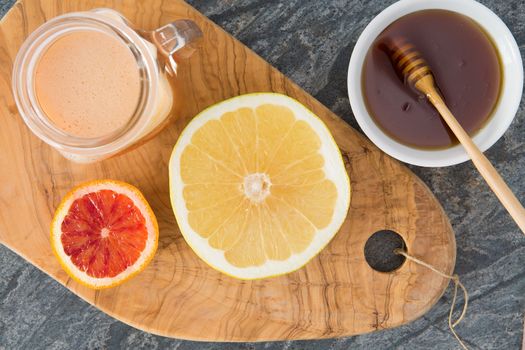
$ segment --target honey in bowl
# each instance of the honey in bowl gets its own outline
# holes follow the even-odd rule
[[[467,17],[451,11],[441,10],[424,10],[407,15],[395,21],[382,32],[373,43],[366,56],[362,74],[363,95],[368,111],[377,125],[392,138],[405,145],[421,148],[446,148],[456,144],[457,140],[445,124],[436,110],[423,96],[407,85],[397,74],[385,49],[385,43],[402,38],[416,47],[430,66],[437,84],[448,106],[465,130],[472,136],[482,128],[497,104],[503,77],[501,71],[498,53],[491,40],[479,25]]]

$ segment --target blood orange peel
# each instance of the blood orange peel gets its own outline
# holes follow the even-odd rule
[[[117,180],[96,180],[81,184],[70,191],[63,199],[56,211],[51,226],[51,245],[54,253],[62,267],[72,279],[95,290],[113,287],[127,281],[145,268],[153,258],[158,245],[158,225],[153,211],[140,191],[132,185]]]

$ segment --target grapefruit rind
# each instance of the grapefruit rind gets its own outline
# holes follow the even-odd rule
[[[197,255],[211,267],[231,277],[246,280],[259,279],[278,276],[298,270],[319,254],[337,233],[345,221],[349,209],[351,193],[350,181],[345,168],[343,159],[335,140],[325,124],[319,117],[295,99],[279,93],[252,93],[231,98],[209,107],[197,115],[186,127],[182,132],[172,152],[169,164],[169,180],[171,204],[180,230],[187,243]],[[224,251],[211,247],[206,239],[202,237],[191,228],[187,220],[188,210],[183,199],[183,192],[184,184],[181,177],[180,159],[185,147],[189,144],[194,133],[207,122],[214,119],[218,119],[225,113],[245,107],[254,109],[263,104],[283,105],[291,109],[297,119],[306,121],[318,134],[322,142],[319,152],[325,157],[324,169],[326,178],[335,183],[338,190],[338,194],[331,223],[326,227],[316,232],[315,237],[306,250],[283,261],[268,260],[261,266],[253,266],[240,268],[229,263],[224,256]]]
[[[56,211],[51,224],[50,235],[51,245],[53,252],[61,266],[72,279],[85,286],[95,289],[103,289],[110,288],[123,283],[142,271],[150,262],[154,256],[158,245],[158,224],[155,216],[150,206],[140,191],[132,185],[121,181],[113,180],[95,180],[80,184],[71,190],[63,199]],[[61,229],[61,225],[72,203],[77,199],[89,193],[95,192],[103,189],[108,189],[125,195],[130,198],[144,216],[148,236],[145,247],[143,252],[136,262],[128,267],[122,272],[115,277],[99,278],[91,277],[72,263],[70,258],[64,251],[60,238],[62,233]]]

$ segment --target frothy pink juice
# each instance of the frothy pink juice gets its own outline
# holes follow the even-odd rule
[[[29,35],[20,48],[13,65],[12,83],[13,95],[21,117],[34,134],[66,158],[77,163],[90,163],[103,160],[132,150],[154,137],[180,112],[183,101],[182,81],[177,78],[177,59],[188,56],[196,48],[191,45],[202,37],[202,32],[192,20],[180,19],[151,31],[134,28],[120,13],[110,9],[97,8],[89,11],[68,13],[49,20]],[[182,48],[186,48],[180,57],[174,53]]]
[[[134,113],[140,97],[141,81],[136,59],[128,46],[117,38],[103,32],[80,30],[64,35],[51,44],[41,56],[36,66],[34,86],[39,105],[52,123],[67,134],[83,138],[95,138],[114,133],[127,125]]]

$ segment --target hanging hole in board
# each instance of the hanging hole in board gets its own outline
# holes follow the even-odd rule
[[[406,244],[402,237],[396,232],[388,230],[382,230],[376,232],[370,236],[365,245],[364,252],[367,263],[375,270],[381,272],[391,272],[396,270],[402,266],[406,259],[405,257],[394,252],[397,248],[406,251]]]

